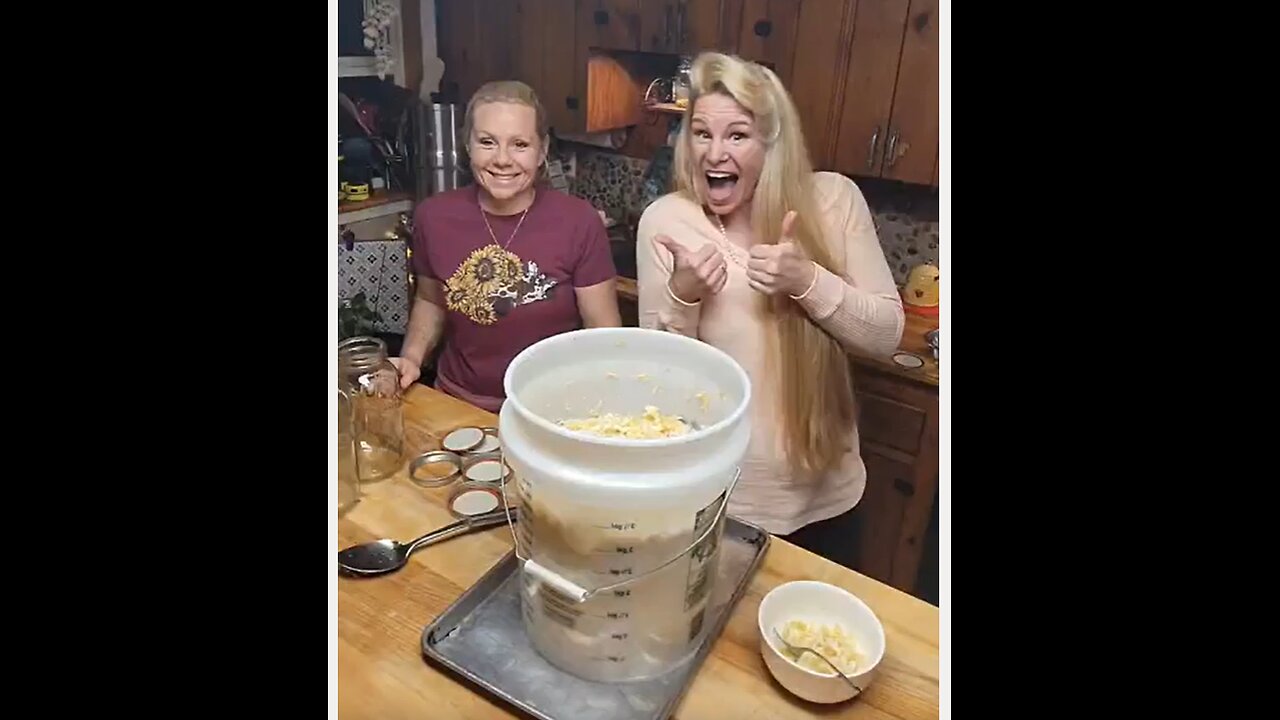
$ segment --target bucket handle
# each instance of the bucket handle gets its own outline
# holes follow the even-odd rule
[[[602,592],[616,590],[650,575],[678,561],[705,540],[717,528],[726,512],[730,497],[741,476],[741,466],[735,468],[734,476],[724,495],[715,517],[705,530],[691,544],[675,555],[661,564],[645,572],[618,582],[592,589],[586,589],[533,560],[522,555],[519,538],[516,533],[505,489],[507,483],[501,484],[503,502],[508,526],[511,531],[517,559],[521,562],[523,570],[554,589],[576,603],[581,603]],[[505,453],[502,461],[505,466]]]

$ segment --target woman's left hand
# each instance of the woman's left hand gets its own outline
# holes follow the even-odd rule
[[[763,244],[751,246],[747,272],[749,285],[758,292],[771,296],[783,291],[791,296],[798,296],[811,286],[817,271],[816,265],[809,259],[800,245],[795,242],[791,234],[796,216],[796,211],[789,211],[783,220],[779,242],[773,245]]]

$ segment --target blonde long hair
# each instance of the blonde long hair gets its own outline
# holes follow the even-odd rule
[[[798,212],[792,236],[814,262],[840,275],[844,269],[824,240],[815,196],[813,171],[797,110],[779,78],[766,67],[729,55],[708,52],[699,55],[692,66],[690,101],[677,139],[673,167],[677,190],[705,207],[707,200],[699,195],[690,126],[693,110],[700,95],[724,93],[751,113],[766,149],[763,167],[752,198],[751,225],[759,242],[778,243],[782,222],[789,209]],[[847,451],[848,429],[854,421],[853,385],[848,357],[839,343],[817,325],[797,303],[782,295],[766,306],[775,320],[770,341],[777,359],[785,446],[793,472],[817,473],[832,468]]]

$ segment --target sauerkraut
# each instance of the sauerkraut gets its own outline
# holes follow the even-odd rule
[[[665,415],[655,406],[646,406],[642,415],[622,415],[607,413],[586,418],[561,420],[558,424],[569,430],[598,436],[631,439],[655,439],[679,436],[689,432],[689,426],[679,417],[672,415]]]
[[[787,642],[798,647],[808,647],[830,660],[846,675],[851,675],[857,672],[862,659],[855,641],[842,626],[812,623],[801,620],[789,620],[781,630],[781,635]],[[820,674],[832,675],[831,668],[810,653],[802,650],[792,651],[783,646],[782,653],[798,665]]]

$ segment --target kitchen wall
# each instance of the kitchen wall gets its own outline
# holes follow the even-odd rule
[[[853,178],[866,198],[875,218],[877,233],[896,281],[901,285],[912,267],[924,263],[939,265],[939,218],[938,195],[934,189],[871,178]],[[603,210],[625,222],[627,213],[639,214],[654,195],[652,187],[646,190],[644,178],[651,162],[604,150],[576,144],[561,146],[561,156],[570,151],[577,154],[577,170],[571,186],[572,192],[589,200],[598,209]]]

